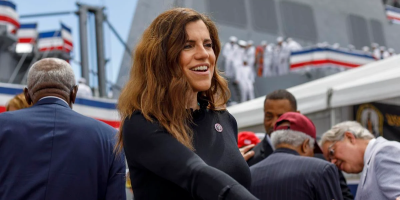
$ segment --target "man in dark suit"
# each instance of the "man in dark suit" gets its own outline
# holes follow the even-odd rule
[[[247,161],[250,167],[251,166],[261,161],[270,155],[273,151],[270,140],[270,136],[272,132],[274,124],[278,118],[282,115],[287,112],[297,112],[297,103],[295,97],[291,93],[286,90],[277,90],[268,94],[265,99],[264,104],[264,125],[266,133],[264,139],[253,148],[253,152],[247,152],[249,157],[250,157]],[[254,154],[251,158],[250,156]]]
[[[0,114],[0,199],[18,199],[41,200],[45,199],[70,200],[94,200],[103,199],[116,200],[125,199],[125,171],[124,154],[114,154],[113,147],[115,140],[116,130],[104,123],[79,114],[71,109],[75,100],[77,89],[73,72],[71,66],[65,61],[54,58],[47,58],[34,63],[28,73],[27,86],[24,91],[28,104],[35,104],[29,108]]]
[[[321,150],[316,142],[316,130],[312,121],[302,114],[295,112],[287,112],[278,119],[274,127],[274,131],[271,136],[271,142],[276,149],[270,156],[250,168],[252,175],[252,186],[250,191],[258,198],[262,200],[284,200],[288,199],[307,200],[319,199],[336,200],[341,200],[342,196],[336,166],[324,160],[313,158],[314,153],[321,153]]]

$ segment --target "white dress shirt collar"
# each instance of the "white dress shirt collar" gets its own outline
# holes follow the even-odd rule
[[[54,96],[47,96],[42,98],[38,101],[40,101],[44,99],[51,98],[55,98],[61,100],[69,107],[69,105],[64,99]]]

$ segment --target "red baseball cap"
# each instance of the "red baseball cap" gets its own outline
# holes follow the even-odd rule
[[[247,131],[243,131],[238,134],[238,147],[240,148],[244,146],[246,146],[252,144],[256,145],[257,144],[260,142],[259,138],[256,136],[254,132]]]
[[[301,132],[312,137],[315,141],[314,148],[314,153],[322,153],[322,151],[317,142],[316,137],[316,130],[315,126],[311,120],[304,115],[297,112],[287,112],[280,116],[276,122],[274,126],[274,131],[279,130],[286,130],[288,129],[296,131]],[[288,126],[278,126],[283,122],[288,122],[291,124]]]

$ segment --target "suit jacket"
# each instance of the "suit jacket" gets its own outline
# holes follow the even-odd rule
[[[255,153],[253,157],[248,160],[247,161],[248,165],[251,166],[263,160],[273,153],[273,149],[267,139],[265,138],[252,149]],[[264,137],[268,137],[267,135]]]
[[[344,200],[353,200],[354,198],[353,194],[352,194],[350,189],[347,184],[347,182],[344,176],[342,171],[337,168],[338,173],[339,177],[339,180],[342,193],[342,196]],[[323,154],[315,154],[314,157],[319,158],[325,160]]]
[[[336,166],[326,161],[320,159],[300,156],[296,151],[284,148],[278,148],[274,153],[264,160],[255,165],[250,168],[252,175],[252,186],[250,191],[258,198],[261,200],[285,200],[289,199],[304,200],[341,200],[342,196],[340,188]]]
[[[263,160],[273,153],[273,149],[268,141],[267,141],[265,137],[261,142],[256,145],[252,150],[255,152],[254,156],[247,161],[248,165],[251,166],[256,164]],[[354,198],[348,186],[345,178],[342,172],[338,169],[339,176],[340,186],[342,193],[343,199],[346,200],[353,200]],[[317,157],[325,160],[325,159],[322,154],[316,154],[315,157]]]
[[[122,154],[116,155],[113,152],[116,130],[104,123],[82,115],[74,111],[62,100],[53,97],[40,100],[30,108],[0,114],[0,199],[21,200],[27,199],[32,200],[87,200],[110,199],[114,200],[125,199],[125,162]]]
[[[371,140],[366,149],[364,155],[364,166],[361,178],[358,187],[356,195],[356,200],[395,199],[400,196],[400,143],[392,141],[389,141],[381,137],[377,137],[379,138]]]

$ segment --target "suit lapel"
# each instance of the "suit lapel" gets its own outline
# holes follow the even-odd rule
[[[261,149],[263,157],[265,158],[269,156],[269,155],[273,153],[273,150],[271,146],[268,141],[267,142],[264,138],[262,149]]]

